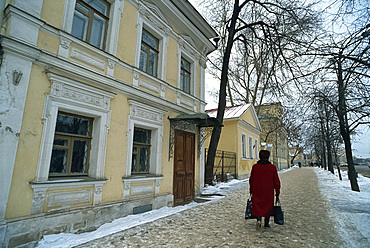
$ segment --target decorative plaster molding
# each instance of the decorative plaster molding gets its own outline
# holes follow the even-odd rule
[[[82,190],[80,191],[61,192],[55,193],[51,193],[47,195],[47,200],[46,198],[48,208],[55,207],[65,208],[69,208],[71,204],[86,203],[90,202],[91,198],[91,191],[89,190]]]
[[[150,194],[154,194],[154,189],[153,184],[145,184],[143,185],[132,185],[131,188],[131,195],[139,195]]]
[[[158,124],[163,125],[163,113],[162,111],[158,112],[158,109],[156,112],[156,109],[152,108],[143,108],[143,106],[133,104],[131,107],[130,112],[131,119],[132,118],[138,118],[143,120],[144,121],[150,120],[155,122]]]
[[[101,108],[109,111],[110,105],[110,99],[112,98],[111,93],[108,96],[107,93],[100,90],[96,88],[86,85],[80,85],[74,81],[73,85],[66,80],[62,82],[54,76],[51,76],[50,79],[52,83],[51,91],[50,92],[50,96],[60,98],[71,101],[76,101]]]
[[[158,86],[146,81],[142,80],[140,80],[140,86],[144,87],[144,88],[148,89],[157,93],[159,93],[160,90]]]
[[[156,27],[161,30],[168,36],[171,34],[171,29],[168,25],[167,23],[168,23],[164,16],[158,8],[154,5],[146,2],[145,5],[141,3],[139,7],[139,13],[148,20]]]
[[[129,200],[130,196],[130,191],[133,196],[139,195],[148,195],[146,194],[158,195],[160,190],[160,183],[163,178],[163,176],[159,176],[155,177],[147,176],[149,177],[139,177],[123,178],[124,186],[124,193],[123,200]],[[135,186],[130,184],[135,183]],[[136,183],[145,183],[143,184],[138,184]]]
[[[60,37],[60,46],[65,49],[69,49],[70,47],[70,45],[72,41],[64,37]]]
[[[70,57],[85,63],[93,66],[99,69],[104,70],[105,66],[105,62],[89,55],[75,48],[72,48],[71,54]]]

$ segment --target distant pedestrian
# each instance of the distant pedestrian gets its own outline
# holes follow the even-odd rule
[[[259,157],[260,159],[257,163],[253,165],[249,181],[250,187],[250,193],[252,196],[252,215],[257,217],[256,229],[259,230],[261,227],[261,223],[262,217],[265,217],[264,227],[269,229],[270,211],[274,204],[274,189],[276,192],[276,200],[280,199],[279,198],[280,190],[280,181],[278,176],[277,169],[275,165],[268,161],[270,154],[269,150],[261,150],[259,153]]]
[[[298,165],[300,169],[301,167],[301,162],[298,162]]]

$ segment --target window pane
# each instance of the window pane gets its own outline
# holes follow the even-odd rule
[[[107,15],[108,7],[108,6],[104,1],[100,0],[84,0],[84,2],[85,2],[97,10],[101,13],[105,15]]]
[[[137,172],[137,154],[133,154],[132,157],[132,172]]]
[[[74,143],[73,148],[73,152],[71,170],[72,173],[77,173],[75,172],[82,173],[87,173],[87,159],[89,147],[89,142],[85,140],[75,140]]]
[[[137,143],[148,144],[150,144],[150,130],[136,129],[134,131],[134,139],[133,141]]]
[[[63,146],[67,147],[68,145],[68,140],[64,139],[56,139],[58,138],[54,139],[54,146]]]
[[[140,150],[140,172],[148,172],[149,158],[149,147],[141,147]]]
[[[181,59],[181,67],[187,70],[188,71],[190,71],[190,63],[183,59]]]
[[[66,169],[68,154],[68,150],[66,149],[53,149],[52,152],[51,162],[50,166],[49,173],[66,173]]]
[[[92,122],[90,119],[79,117],[63,114],[59,113],[57,119],[56,128],[56,132],[66,133],[79,135],[90,136],[91,122]]]
[[[105,31],[106,23],[105,19],[95,14],[94,13],[94,17],[92,27],[91,35],[90,40],[90,44],[91,44],[101,49],[103,48],[103,43]]]
[[[158,40],[145,31],[143,31],[142,38],[143,41],[152,47],[158,50]]]
[[[180,89],[183,90],[184,90],[184,73],[185,72],[181,71],[180,78]]]
[[[88,17],[81,14],[80,12],[76,11],[75,12],[73,20],[72,29],[72,30],[71,34],[77,38],[86,41],[87,30],[88,26]]]
[[[79,3],[76,4],[76,9],[77,9],[86,15],[88,15],[89,11],[89,10]]]
[[[143,71],[147,72],[147,53],[146,53],[143,51],[141,51],[140,54],[140,58],[139,69]]]
[[[157,64],[157,53],[155,51],[151,50],[150,49],[149,58],[148,73],[153,76],[156,76]]]
[[[190,75],[187,73],[185,73],[184,76],[184,91],[188,93],[190,93]]]

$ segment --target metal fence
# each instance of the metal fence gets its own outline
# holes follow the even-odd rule
[[[214,181],[221,182],[226,182],[232,179],[237,177],[236,172],[236,153],[232,152],[217,150],[216,153],[213,171],[214,179]],[[208,153],[207,149],[205,149],[206,151],[205,150],[206,159]]]

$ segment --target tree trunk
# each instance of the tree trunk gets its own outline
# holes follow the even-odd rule
[[[228,38],[223,60],[219,96],[218,109],[217,114],[217,118],[221,125],[223,122],[223,118],[226,105],[227,88],[228,78],[229,62],[233,44],[234,42],[235,29],[240,10],[239,4],[239,0],[235,0],[234,5],[233,14],[228,31]],[[206,164],[205,179],[205,183],[209,185],[213,185],[213,170],[216,152],[221,132],[221,126],[219,127],[214,127],[212,133],[211,140],[209,146]]]
[[[333,175],[334,173],[333,161],[332,156],[332,150],[331,139],[329,131],[329,115],[326,104],[324,104],[326,126],[325,130],[326,136],[326,146],[327,150],[328,164],[328,169]]]
[[[351,185],[352,191],[360,191],[357,181],[357,174],[354,165],[352,154],[350,135],[348,124],[346,109],[345,95],[345,91],[343,77],[343,72],[341,58],[338,58],[337,61],[338,65],[337,72],[338,82],[337,80],[338,86],[339,103],[338,110],[338,115],[340,127],[340,132],[344,142],[347,161],[348,167],[348,175]]]

